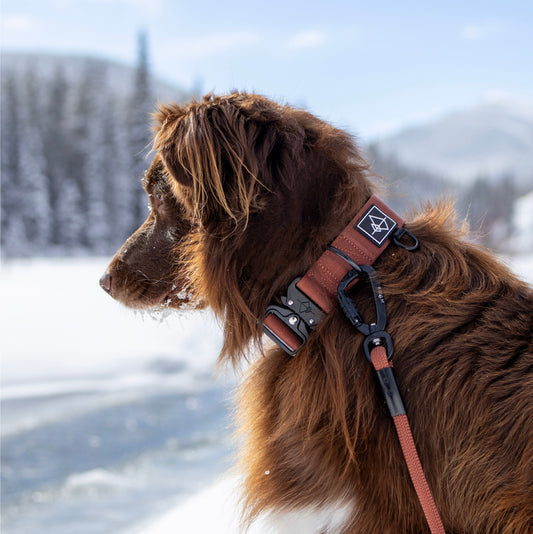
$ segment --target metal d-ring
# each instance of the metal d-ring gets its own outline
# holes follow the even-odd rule
[[[419,249],[419,241],[417,237],[409,231],[403,227],[397,229],[394,233],[392,237],[394,243],[398,246],[408,251],[413,251]],[[413,244],[409,245],[403,243],[399,240],[406,235],[412,240]]]

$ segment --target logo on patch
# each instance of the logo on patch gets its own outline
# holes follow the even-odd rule
[[[380,210],[377,206],[372,205],[369,209],[356,225],[355,228],[374,244],[379,248],[397,227],[397,223]]]

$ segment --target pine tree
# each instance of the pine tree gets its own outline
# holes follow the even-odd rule
[[[82,77],[78,86],[72,122],[69,135],[70,144],[69,159],[67,166],[67,176],[74,182],[68,186],[73,197],[78,197],[77,216],[79,220],[74,223],[75,210],[68,215],[70,222],[75,224],[79,232],[77,240],[80,247],[89,251],[95,242],[92,232],[96,221],[90,218],[96,213],[100,213],[99,208],[95,208],[94,204],[99,202],[94,192],[98,187],[97,182],[101,180],[98,171],[98,162],[101,146],[95,146],[98,142],[98,123],[101,118],[99,111],[98,100],[105,89],[105,73],[101,64],[93,59],[87,59]],[[79,191],[77,196],[73,187],[74,183]],[[74,237],[71,231],[69,239]]]
[[[7,256],[40,254],[111,253],[134,231],[147,215],[147,201],[139,181],[150,164],[149,154],[151,141],[150,118],[154,103],[149,73],[146,34],[140,33],[137,66],[129,95],[121,83],[112,86],[107,80],[107,63],[87,58],[84,65],[77,61],[56,60],[55,69],[47,70],[36,60],[17,65],[11,63],[7,69],[3,69],[1,100],[1,235],[2,253]]]
[[[1,187],[1,242],[3,255],[20,255],[21,247],[26,241],[21,211],[21,206],[25,200],[23,188],[20,180],[19,157],[19,145],[20,141],[19,128],[19,94],[17,81],[13,73],[8,73],[2,77],[1,107]]]
[[[29,66],[21,92],[26,105],[20,106],[19,111],[20,139],[18,154],[18,167],[20,175],[20,181],[24,194],[24,201],[20,207],[27,240],[30,247],[29,252],[33,254],[41,254],[46,250],[50,236],[50,210],[48,194],[48,180],[46,174],[46,165],[40,125],[39,121],[40,97],[38,81],[34,68]]]
[[[89,108],[90,118],[87,123],[87,150],[84,156],[83,180],[86,197],[84,204],[87,210],[83,213],[86,223],[85,236],[88,247],[92,252],[103,253],[110,234],[110,226],[107,220],[107,205],[105,197],[108,192],[105,186],[105,181],[110,171],[106,166],[105,155],[106,150],[105,143],[106,116],[109,112],[106,106],[108,100],[103,97],[107,94],[106,71],[99,66],[91,69],[91,82],[85,86]]]
[[[138,183],[131,174],[131,158],[129,150],[129,138],[123,124],[123,109],[114,97],[109,95],[107,105],[108,112],[104,118],[103,159],[102,163],[104,171],[103,178],[103,190],[106,207],[107,221],[110,231],[108,238],[108,252],[112,252],[135,230],[137,222],[132,211]]]
[[[153,98],[151,88],[148,62],[147,37],[145,32],[140,32],[138,38],[138,57],[133,90],[128,110],[128,116],[127,120],[130,139],[130,148],[132,160],[132,176],[140,180],[149,164],[148,156],[151,142],[150,123],[150,115],[153,110]],[[137,224],[143,221],[147,214],[146,199],[138,181],[136,191],[133,208],[134,218]]]
[[[46,174],[48,178],[48,192],[51,216],[50,246],[56,246],[61,245],[61,231],[57,214],[61,209],[63,187],[67,177],[68,167],[67,163],[68,159],[67,155],[71,147],[67,134],[67,100],[69,88],[62,66],[58,66],[47,90],[47,97],[43,113],[43,141],[46,164]]]

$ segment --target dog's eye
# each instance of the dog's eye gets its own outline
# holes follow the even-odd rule
[[[165,196],[163,193],[159,192],[154,192],[151,196],[153,197],[152,198],[154,209],[160,209],[163,204],[164,204]]]

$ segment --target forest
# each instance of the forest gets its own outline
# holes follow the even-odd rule
[[[94,58],[57,58],[53,61],[43,61],[39,56],[3,58],[1,117],[1,243],[3,257],[90,255],[112,253],[145,218],[148,212],[147,201],[140,181],[150,162],[151,114],[156,108],[161,89],[151,77],[145,41],[142,35],[139,39],[138,61],[135,69],[120,69],[107,61]],[[187,94],[176,89],[173,99],[182,100]]]

